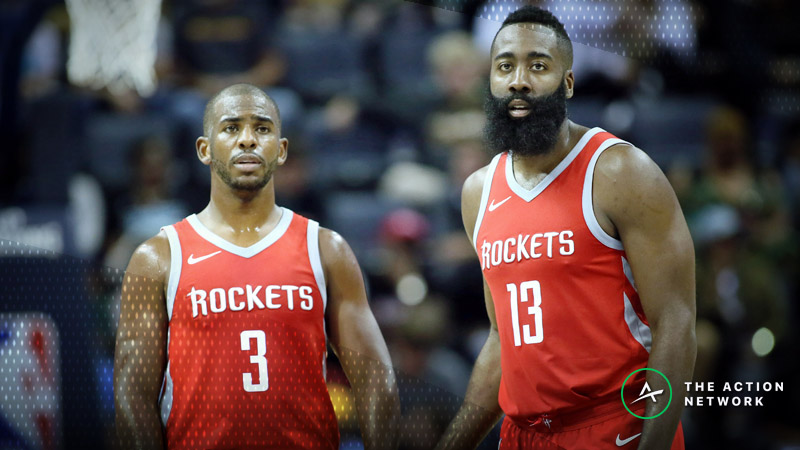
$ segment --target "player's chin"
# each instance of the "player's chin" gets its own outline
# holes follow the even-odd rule
[[[236,190],[246,192],[253,192],[261,190],[269,181],[269,177],[252,175],[247,175],[236,177],[231,184],[231,187]]]

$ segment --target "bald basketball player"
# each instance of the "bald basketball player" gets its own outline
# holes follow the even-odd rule
[[[525,7],[509,15],[496,36],[491,49],[490,91],[486,103],[488,144],[497,154],[490,164],[468,177],[462,191],[462,212],[465,229],[479,257],[483,273],[486,306],[491,325],[489,336],[476,362],[463,406],[440,442],[440,449],[473,449],[505,412],[499,449],[683,449],[683,438],[679,423],[683,402],[683,383],[691,380],[696,353],[694,256],[692,242],[676,196],[660,169],[643,151],[601,129],[584,127],[567,119],[566,99],[573,96],[572,46],[564,27],[551,13],[535,7]],[[667,382],[656,370],[670,381],[674,394],[670,405]],[[619,391],[630,374],[623,399]]]
[[[396,384],[387,347],[368,305],[361,273],[353,252],[340,235],[275,204],[273,174],[287,159],[288,141],[281,137],[279,108],[270,97],[255,86],[240,84],[225,88],[208,102],[204,118],[204,135],[196,140],[197,158],[211,169],[211,200],[204,210],[164,229],[140,246],[131,259],[124,278],[115,360],[115,395],[118,433],[123,449],[339,449],[338,427],[324,378],[328,339],[339,358],[353,389],[364,443],[367,449],[394,448],[398,402]]]

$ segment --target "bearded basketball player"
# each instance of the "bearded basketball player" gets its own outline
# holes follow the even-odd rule
[[[491,50],[490,87],[486,104],[488,145],[497,153],[492,162],[466,179],[462,193],[462,212],[465,229],[479,257],[484,279],[485,303],[492,328],[477,360],[463,404],[439,445],[443,449],[474,448],[505,412],[499,449],[683,449],[683,437],[680,424],[685,382],[691,380],[696,353],[694,255],[690,234],[674,192],[662,172],[643,151],[601,129],[584,127],[567,119],[566,99],[573,96],[572,45],[562,24],[548,11],[526,6],[510,14],[495,37]],[[674,395],[669,405],[667,382],[656,370],[669,379]],[[635,372],[627,381],[624,400],[620,392],[626,377]]]
[[[279,109],[272,99],[256,86],[241,84],[225,88],[208,102],[204,118],[204,135],[195,141],[200,162],[211,167],[211,200],[204,210],[168,227],[140,246],[132,257],[124,278],[115,360],[115,393],[118,433],[123,449],[339,449],[339,431],[324,377],[328,341],[336,352],[353,389],[365,448],[394,448],[398,402],[396,384],[387,347],[369,307],[359,266],[350,248],[340,235],[276,204],[272,174],[287,160],[288,141],[281,137]]]

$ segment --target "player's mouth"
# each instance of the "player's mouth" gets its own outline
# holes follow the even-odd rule
[[[531,108],[529,103],[523,100],[519,99],[514,99],[508,103],[508,107],[509,115],[516,118],[526,117],[531,112]]]
[[[233,160],[233,165],[238,169],[245,172],[253,171],[259,168],[263,163],[262,159],[255,155],[251,154],[245,154],[237,157]]]

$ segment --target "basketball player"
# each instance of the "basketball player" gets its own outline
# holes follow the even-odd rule
[[[525,7],[511,14],[503,23],[492,45],[486,133],[489,144],[498,153],[490,164],[468,177],[462,191],[462,212],[465,229],[478,254],[484,277],[486,306],[491,325],[489,336],[476,362],[463,406],[440,442],[440,448],[457,449],[474,448],[505,412],[499,449],[683,449],[683,438],[679,426],[684,382],[691,379],[696,352],[693,244],[676,197],[662,172],[644,152],[598,128],[589,129],[566,119],[566,99],[573,96],[572,45],[561,23],[551,14],[538,8]],[[644,421],[627,412],[619,393],[625,379],[631,372],[648,367],[664,373],[675,392],[671,404],[660,417]],[[659,414],[668,402],[666,381],[654,371],[639,371],[628,380],[625,401],[633,412],[646,418]]]
[[[238,84],[224,89],[208,102],[204,118],[204,136],[197,139],[196,148],[200,161],[211,168],[210,204],[202,211],[166,228],[136,249],[125,274],[115,360],[115,393],[118,431],[123,448],[214,449],[339,449],[337,422],[325,382],[325,362],[328,337],[352,386],[365,448],[394,448],[394,420],[398,410],[396,384],[387,347],[368,305],[360,269],[352,251],[340,235],[275,204],[272,174],[287,160],[288,141],[280,135],[280,114],[274,101],[254,85]]]

